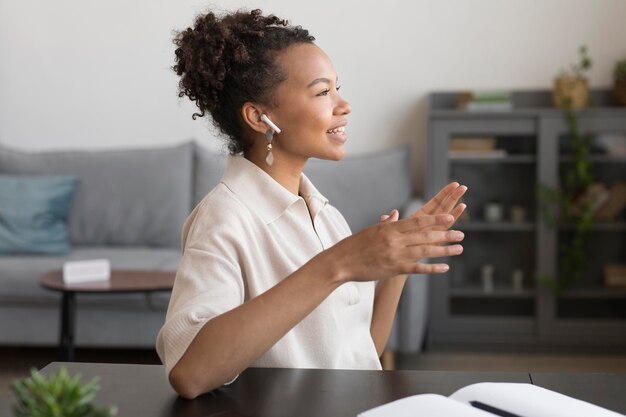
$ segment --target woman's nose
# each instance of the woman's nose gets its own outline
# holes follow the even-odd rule
[[[351,107],[349,103],[344,99],[340,96],[339,98],[339,102],[336,107],[336,113],[339,114],[346,115],[350,113],[351,111]]]

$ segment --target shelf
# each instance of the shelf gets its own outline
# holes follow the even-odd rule
[[[537,159],[535,155],[527,154],[520,154],[518,155],[511,155],[495,157],[496,156],[487,156],[473,155],[461,156],[455,155],[449,157],[450,162],[458,164],[491,164],[495,163],[502,164],[529,164],[536,163]]]
[[[536,226],[535,223],[529,222],[520,223],[510,222],[500,222],[496,223],[482,222],[471,222],[467,223],[459,223],[454,227],[463,231],[492,232],[532,232],[536,230]]]
[[[593,163],[626,163],[626,156],[597,155],[591,155],[588,160]],[[574,163],[574,157],[569,155],[561,155],[559,159],[560,163]]]
[[[562,267],[561,246],[574,238],[575,225],[564,220],[554,225],[542,210],[542,196],[536,191],[539,183],[553,188],[566,183],[565,171],[574,167],[575,158],[570,141],[570,130],[563,110],[552,107],[552,90],[511,92],[514,109],[504,112],[470,112],[457,109],[457,91],[429,94],[426,194],[433,196],[452,180],[467,185],[470,191],[463,198],[469,209],[466,221],[455,224],[454,228],[465,232],[464,254],[452,260],[449,279],[431,281],[430,293],[432,314],[429,319],[428,347],[463,347],[470,343],[486,347],[497,345],[516,347],[521,343],[540,346],[560,346],[559,336],[565,327],[570,341],[579,341],[600,347],[606,344],[626,348],[626,288],[606,288],[602,279],[605,264],[626,264],[626,218],[623,212],[596,222],[590,228],[588,247],[589,260],[584,269],[584,278],[560,294],[538,284],[534,276],[557,276]],[[581,133],[593,139],[593,147],[588,155],[594,167],[594,179],[610,189],[619,181],[626,181],[626,157],[618,147],[626,143],[626,107],[611,107],[611,90],[591,90],[589,107],[576,112]],[[485,265],[493,266],[493,291],[484,292],[483,277],[489,283]],[[515,270],[523,271],[522,288],[515,292],[512,282]],[[500,216],[490,216],[492,201],[500,203]],[[525,217],[512,216],[514,206],[525,209]],[[510,326],[513,320],[525,320],[526,326]],[[496,217],[501,222],[489,222]],[[512,222],[520,217],[524,222]]]
[[[626,299],[626,288],[591,288],[587,289],[573,289],[564,291],[560,296],[560,298],[565,299],[609,299],[622,298]]]
[[[511,100],[513,104],[513,109],[509,111],[489,112],[477,112],[458,109],[457,91],[443,91],[430,94],[428,102],[428,112],[431,117],[447,116],[453,118],[467,118],[473,116],[496,118],[516,116],[523,117],[563,117],[563,110],[554,107],[552,90],[524,90],[522,91],[511,91]],[[577,114],[588,115],[599,114],[604,115],[608,114],[623,115],[626,111],[625,107],[618,107],[613,104],[611,89],[589,90],[589,106],[582,110],[577,111]]]
[[[626,231],[626,222],[600,222],[592,225],[591,229],[592,231],[613,232],[621,232]],[[563,225],[558,229],[565,232],[574,230],[574,226],[570,225]]]
[[[476,287],[460,287],[454,288],[450,288],[449,293],[451,297],[460,298],[533,298],[535,294],[531,289],[525,289],[521,291],[517,291],[506,288],[496,288],[491,292],[485,292],[482,288]]]

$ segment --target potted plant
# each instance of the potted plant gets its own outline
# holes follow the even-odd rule
[[[592,62],[587,53],[587,46],[582,44],[579,48],[579,62],[576,64],[572,64],[569,70],[562,70],[558,75],[554,82],[553,102],[557,108],[574,110],[586,107],[588,102],[589,92],[588,81],[585,75],[587,71],[591,68]]]
[[[116,407],[98,408],[92,402],[100,386],[97,378],[82,386],[80,380],[80,375],[70,376],[65,368],[61,368],[58,372],[48,377],[41,374],[35,369],[31,369],[31,376],[22,380],[16,380],[11,383],[11,388],[17,400],[13,409],[15,417],[113,417],[117,412]]]
[[[588,204],[576,206],[577,199],[588,190],[594,179],[593,165],[589,157],[591,152],[591,138],[581,130],[577,109],[586,106],[588,98],[588,85],[584,73],[591,68],[592,62],[588,55],[586,46],[579,47],[580,63],[571,66],[571,72],[561,71],[560,75],[555,81],[554,104],[563,110],[563,117],[566,123],[569,152],[573,159],[572,163],[563,166],[562,184],[556,188],[539,185],[538,196],[544,217],[550,227],[557,228],[561,225],[566,225],[573,230],[570,238],[559,241],[559,277],[537,275],[538,281],[559,293],[582,279],[588,262],[589,255],[588,248],[591,228],[594,222],[594,214]]]
[[[614,78],[613,95],[616,103],[622,106],[626,106],[626,57],[616,63],[614,71]]]

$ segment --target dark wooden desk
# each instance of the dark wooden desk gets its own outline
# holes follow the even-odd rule
[[[448,395],[465,385],[482,381],[530,382],[529,375],[525,373],[480,373],[458,372],[402,371],[359,371],[292,369],[247,369],[232,385],[190,401],[179,398],[168,384],[163,367],[158,365],[132,365],[54,362],[44,368],[43,372],[55,372],[61,366],[66,366],[71,374],[81,373],[85,382],[98,375],[101,380],[101,390],[95,398],[100,405],[114,404],[118,406],[119,417],[154,416],[170,417],[245,416],[299,417],[318,416],[328,417],[339,416],[355,416],[360,412],[393,400],[415,394],[430,392]]]
[[[71,374],[81,373],[84,383],[97,375],[101,381],[101,389],[96,398],[98,405],[117,405],[120,417],[152,416],[159,417],[240,417],[245,416],[300,417],[319,416],[328,417],[341,416],[356,417],[358,413],[390,401],[415,394],[432,393],[447,395],[468,384],[479,382],[529,382],[585,400],[621,413],[626,413],[626,375],[577,374],[572,375],[480,372],[424,371],[364,371],[285,369],[247,369],[232,385],[189,401],[178,397],[168,384],[161,365],[144,365],[53,362],[42,369],[45,374],[55,372],[62,366],[66,366]],[[8,400],[0,398],[0,415],[8,410]]]
[[[128,270],[112,270],[110,280],[104,281],[75,284],[65,284],[62,271],[51,271],[43,275],[40,279],[40,285],[48,289],[62,293],[61,308],[59,347],[59,359],[63,361],[74,361],[74,342],[76,307],[76,293],[105,293],[142,292],[171,291],[175,278],[175,272]]]
[[[608,409],[619,413],[626,414],[626,375],[621,374],[546,374],[532,372],[531,376],[533,384],[548,389],[604,407]]]

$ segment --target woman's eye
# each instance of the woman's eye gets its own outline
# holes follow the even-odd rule
[[[331,89],[327,89],[317,94],[319,96],[325,96],[329,94],[330,90]],[[339,91],[341,87],[339,84],[336,88],[336,91]]]

